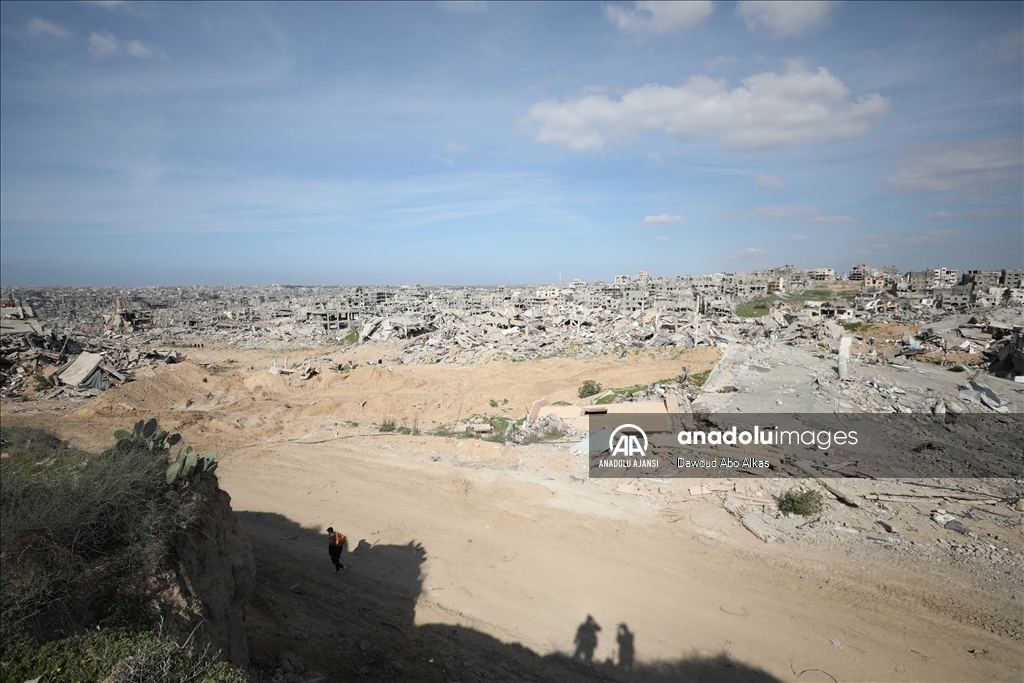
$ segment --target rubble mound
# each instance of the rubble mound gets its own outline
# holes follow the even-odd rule
[[[103,393],[75,411],[74,416],[84,418],[128,414],[135,410],[156,413],[166,411],[207,411],[229,406],[242,398],[236,379],[223,377],[195,364],[186,362],[157,368],[150,375],[142,374],[134,381]],[[246,395],[244,399],[248,404],[252,399]]]

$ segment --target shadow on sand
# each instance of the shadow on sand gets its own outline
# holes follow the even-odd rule
[[[328,539],[323,530],[305,528],[276,513],[236,513],[252,538],[257,567],[257,590],[250,601],[247,622],[253,665],[266,679],[278,665],[280,651],[296,652],[308,671],[317,671],[333,681],[360,678],[366,680],[469,681],[647,681],[659,683],[698,681],[768,683],[779,681],[756,666],[732,660],[725,653],[712,657],[693,656],[670,661],[643,661],[643,653],[635,651],[635,634],[624,622],[605,632],[591,614],[575,616],[581,620],[575,632],[575,652],[541,655],[517,643],[505,643],[476,629],[442,624],[415,625],[415,608],[423,587],[422,566],[428,554],[421,544],[395,545],[373,544],[364,539],[349,541],[355,548],[341,557],[348,569],[336,575],[327,551]],[[616,661],[595,662],[594,657],[601,636],[616,643]],[[572,634],[572,620],[567,622],[567,636]]]

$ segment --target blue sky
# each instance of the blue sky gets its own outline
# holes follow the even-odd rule
[[[593,3],[231,4],[5,2],[0,5],[0,277],[4,285],[353,284],[482,284],[590,281],[646,270],[658,276],[752,270],[786,264],[847,270],[853,264],[970,268],[1024,267],[1024,3]]]

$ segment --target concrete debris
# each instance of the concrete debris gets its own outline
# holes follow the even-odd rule
[[[1009,412],[1006,401],[1002,400],[991,388],[984,384],[970,380],[966,385],[960,387],[958,397],[963,400],[980,405],[984,405],[998,412]]]
[[[740,518],[740,523],[755,536],[766,543],[778,540],[781,540],[777,532],[768,522],[765,516],[759,513],[749,513]]]

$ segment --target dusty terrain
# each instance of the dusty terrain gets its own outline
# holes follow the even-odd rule
[[[361,363],[351,374],[325,371],[309,380],[268,373],[274,353],[218,348],[191,350],[188,362],[166,366],[90,401],[3,401],[3,422],[47,427],[88,449],[109,446],[113,430],[152,415],[200,449],[220,449],[220,479],[255,546],[258,589],[247,615],[254,663],[271,670],[283,650],[331,680],[585,680],[1020,681],[1024,667],[1024,603],[1019,566],[961,555],[949,546],[946,529],[907,526],[902,546],[849,541],[845,533],[810,534],[805,542],[762,544],[723,510],[719,499],[686,497],[687,481],[646,481],[650,495],[624,494],[616,480],[586,480],[586,459],[571,455],[565,442],[513,447],[489,441],[378,432],[374,426],[386,418],[424,431],[474,415],[522,416],[534,399],[576,401],[575,390],[586,378],[617,388],[710,368],[718,353],[703,349],[672,355],[580,360],[496,361],[463,366],[389,364],[387,350],[375,345],[347,351],[291,353],[291,366],[308,357]],[[977,529],[1010,555],[1024,551],[1020,517],[1003,507]],[[336,575],[324,548],[329,524],[348,534],[347,571]],[[576,633],[590,615],[599,627],[592,663],[574,659]],[[841,524],[844,512],[832,502],[822,522]]]

